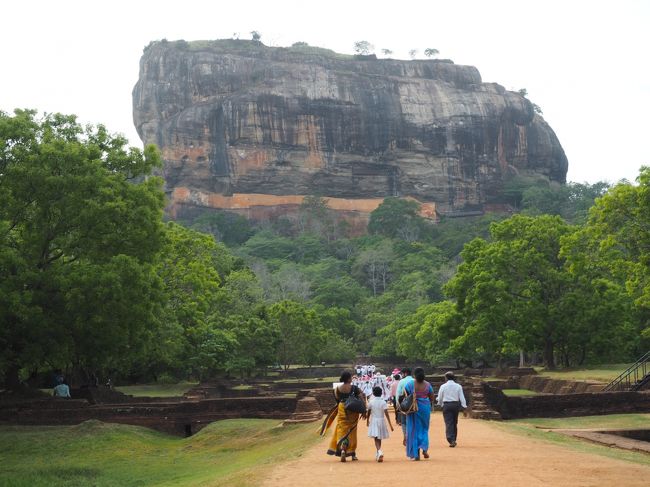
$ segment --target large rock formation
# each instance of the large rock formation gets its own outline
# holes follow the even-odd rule
[[[174,215],[196,208],[222,208],[236,210],[261,218],[299,205],[303,195],[328,196],[330,206],[343,212],[369,213],[387,196],[411,197],[426,203],[428,213],[480,212],[486,203],[498,201],[503,182],[514,174],[539,175],[564,182],[568,161],[553,131],[525,98],[494,83],[483,83],[477,69],[444,60],[406,61],[344,55],[313,47],[272,48],[253,41],[155,42],[146,48],[141,61],[139,79],[133,91],[135,125],[143,142],[157,144],[163,153],[165,179],[170,198],[169,212]]]

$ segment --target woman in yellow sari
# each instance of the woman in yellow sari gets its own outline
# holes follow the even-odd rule
[[[328,414],[321,429],[321,435],[324,435],[328,428],[333,424],[336,418],[336,424],[327,454],[339,456],[344,463],[349,456],[353,461],[357,460],[356,454],[357,442],[357,424],[361,414],[354,412],[345,410],[345,402],[351,394],[366,402],[365,396],[357,386],[352,385],[352,376],[350,372],[346,371],[341,374],[340,380],[343,384],[334,389],[334,393],[337,403]]]

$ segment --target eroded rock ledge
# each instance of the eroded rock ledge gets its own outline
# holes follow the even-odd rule
[[[474,212],[498,200],[504,181],[513,174],[542,175],[563,183],[568,161],[556,136],[527,99],[494,83],[483,83],[477,68],[457,65],[447,60],[381,60],[348,56],[313,47],[272,48],[250,41],[226,41],[156,42],[147,47],[141,61],[139,79],[133,91],[135,125],[144,143],[155,143],[161,148],[165,162],[163,172],[170,197],[170,214],[179,216],[195,208],[238,209],[248,194],[249,216],[271,213],[269,209],[295,205],[304,194],[328,197],[344,211],[365,214],[386,196],[412,197],[421,202],[433,203],[434,212]]]

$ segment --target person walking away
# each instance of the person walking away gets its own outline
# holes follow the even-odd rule
[[[360,414],[345,409],[345,402],[352,395],[364,401],[365,404],[365,397],[360,389],[356,386],[352,384],[352,374],[348,371],[344,371],[340,378],[341,385],[334,389],[334,393],[337,403],[328,414],[320,430],[320,434],[323,435],[336,419],[336,426],[327,453],[329,455],[335,455],[341,457],[341,462],[345,462],[347,457],[351,457],[353,461],[357,460],[356,454],[357,440],[357,425]]]
[[[446,382],[439,389],[437,400],[438,405],[442,407],[445,426],[446,438],[450,447],[454,448],[457,444],[457,439],[458,427],[457,429],[459,411],[466,409],[467,405],[462,386],[455,382],[455,377],[453,372],[449,371],[445,373]]]
[[[399,404],[405,393],[404,392],[406,385],[414,381],[414,380],[411,374],[411,369],[407,367],[407,368],[402,369],[403,377],[399,382],[396,391],[397,405],[398,411],[399,409]],[[397,421],[401,426],[403,434],[403,445],[406,446],[407,441],[406,416],[400,412],[399,412]]]
[[[401,379],[401,374],[397,373],[393,375],[393,380],[390,387],[390,400],[393,405],[395,414],[395,420],[396,424],[400,425],[399,414],[399,407],[397,401],[397,389],[399,382]]]
[[[382,439],[387,439],[390,435],[386,426],[385,417],[392,432],[394,430],[388,412],[388,406],[386,402],[382,397],[382,388],[378,386],[373,388],[373,396],[368,405],[367,425],[368,427],[368,436],[373,438],[377,452],[376,457],[377,462],[383,462],[384,455],[381,449]]]
[[[415,380],[407,384],[404,389],[405,393],[409,395],[415,393],[418,409],[417,411],[406,415],[406,452],[408,457],[413,460],[420,461],[420,450],[425,458],[429,458],[428,450],[429,446],[429,430],[432,405],[435,399],[432,385],[425,380],[425,374],[423,369],[419,367],[414,370]]]

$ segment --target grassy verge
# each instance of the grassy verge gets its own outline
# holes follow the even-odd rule
[[[590,367],[586,367],[573,369],[564,369],[548,371],[543,368],[535,368],[540,375],[556,379],[571,380],[591,380],[605,382],[610,382],[628,368],[632,364],[604,364],[602,365],[595,365]]]
[[[629,451],[591,443],[568,436],[564,434],[546,430],[555,428],[568,429],[582,429],[601,428],[605,429],[626,428],[634,429],[641,428],[647,428],[650,423],[650,414],[622,414],[618,415],[593,416],[562,418],[541,418],[517,420],[502,422],[490,422],[494,427],[530,438],[543,440],[584,453],[595,454],[644,465],[650,466],[650,456],[644,453]]]
[[[526,389],[503,389],[502,392],[507,396],[533,396],[538,395],[538,393],[534,391]]]
[[[158,397],[166,397],[181,396],[190,389],[197,385],[197,383],[189,382],[182,382],[175,384],[147,384],[115,387],[116,390],[123,393],[135,396]]]
[[[245,486],[256,485],[267,470],[279,462],[300,456],[310,446],[318,440],[313,424],[277,428],[278,421],[268,420],[241,419],[215,422],[190,438],[176,438],[144,428],[89,421],[76,426],[52,427],[0,427],[0,485],[10,485],[14,487],[65,486],[210,486],[214,485]]]

